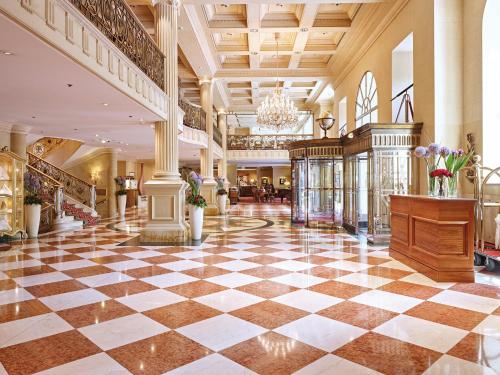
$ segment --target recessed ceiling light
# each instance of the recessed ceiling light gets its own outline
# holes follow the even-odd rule
[[[254,52],[251,52],[252,55],[258,55],[258,52],[252,51]]]
[[[68,85],[66,86],[70,88],[74,85],[70,83],[69,83],[65,84]]]
[[[109,106],[109,104],[107,103],[102,103],[103,106]]]
[[[221,4],[222,7],[227,8],[230,6],[227,4]]]
[[[232,36],[234,34],[232,33],[225,33],[229,36]]]
[[[101,140],[101,143],[104,143],[102,144],[106,143],[106,140],[102,139],[104,140]]]
[[[154,125],[150,125],[151,128],[155,128],[155,126]]]
[[[78,131],[78,128],[74,128],[74,131]]]
[[[32,119],[36,119],[36,116],[32,116]]]
[[[98,137],[100,135],[96,134],[95,133],[95,137]]]
[[[134,116],[132,115],[130,115],[127,117],[131,118]]]
[[[302,53],[300,51],[296,51],[295,50],[294,54],[298,55]]]
[[[307,32],[308,30],[308,28],[304,28],[306,27],[302,28],[299,30],[302,32]]]
[[[253,28],[248,31],[252,32],[258,32],[258,29],[254,28]]]
[[[279,3],[275,4],[279,7],[283,7],[285,5],[281,3]]]
[[[13,52],[1,50],[0,53],[1,55],[10,56],[15,54]]]

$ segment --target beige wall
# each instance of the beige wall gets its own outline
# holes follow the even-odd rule
[[[273,185],[277,188],[282,188],[286,186],[284,185],[280,185],[279,182],[280,177],[285,177],[289,183],[290,181],[291,183],[291,168],[288,166],[273,166]]]
[[[232,187],[237,185],[237,165],[235,164],[228,164],[227,167],[227,175],[228,181]]]

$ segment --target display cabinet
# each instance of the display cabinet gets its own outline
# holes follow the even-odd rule
[[[13,236],[19,233],[24,234],[24,183],[25,161],[17,155],[8,151],[0,151],[0,236],[6,235]]]
[[[342,151],[339,139],[323,139],[293,142],[290,147],[290,152],[292,168],[292,200],[291,204],[292,216],[292,222],[298,224],[304,224],[308,227],[318,228],[334,228],[342,225],[343,176]]]

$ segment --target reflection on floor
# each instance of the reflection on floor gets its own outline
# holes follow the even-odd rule
[[[143,216],[130,212],[125,223],[114,223],[115,229],[106,228],[107,223],[75,232],[48,236],[14,245],[12,250],[0,254],[0,374],[28,374],[40,372],[47,374],[254,374],[378,374],[494,374],[500,370],[500,282],[493,274],[478,273],[475,284],[436,283],[389,257],[386,248],[367,246],[366,241],[344,234],[290,227],[288,205],[247,204],[231,208],[231,217],[215,229],[201,246],[193,247],[120,247],[116,245],[137,236],[136,230],[143,222]],[[241,231],[241,227],[254,219],[236,219],[234,215],[273,221],[272,226]],[[231,231],[234,222],[240,230]]]

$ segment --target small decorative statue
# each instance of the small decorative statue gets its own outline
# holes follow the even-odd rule
[[[496,217],[495,219],[496,225],[495,244],[495,248],[498,249],[500,249],[500,212]]]

